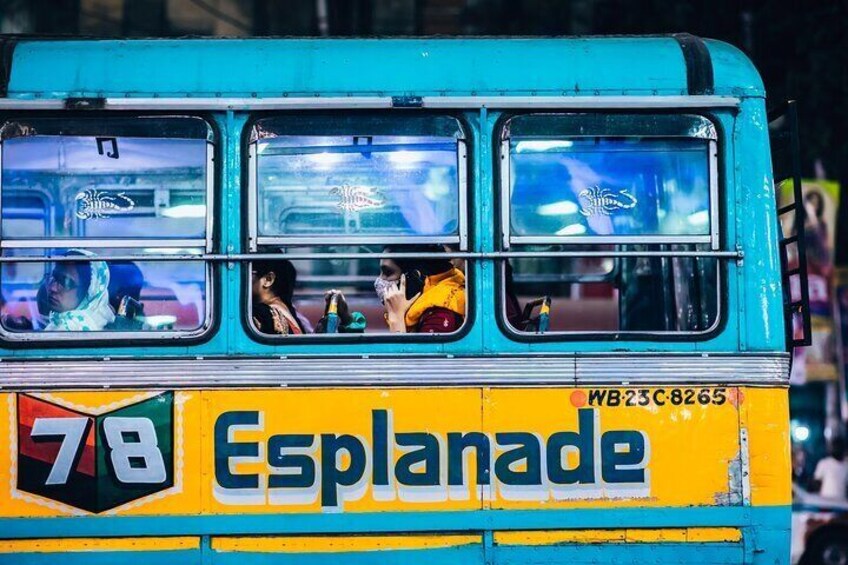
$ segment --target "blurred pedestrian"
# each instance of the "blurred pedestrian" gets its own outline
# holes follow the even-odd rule
[[[816,467],[813,478],[821,496],[834,499],[844,500],[846,496],[846,486],[848,486],[848,465],[845,461],[845,446],[842,438],[836,438],[831,442],[829,456],[820,460]]]

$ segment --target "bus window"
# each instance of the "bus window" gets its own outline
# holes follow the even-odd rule
[[[459,124],[453,118],[428,116],[389,119],[384,117],[314,116],[266,118],[256,122],[251,132],[250,165],[252,212],[249,247],[254,252],[282,254],[277,260],[258,260],[251,265],[249,314],[253,329],[264,335],[293,335],[345,333],[453,333],[463,325],[466,314],[464,273],[450,263],[446,248],[466,250],[465,144]],[[420,254],[424,257],[386,257],[390,254]],[[400,285],[404,285],[404,300],[398,300]],[[284,262],[286,252],[299,258]]]
[[[209,124],[197,118],[143,118],[98,120],[45,118],[9,121],[2,128],[2,211],[3,261],[0,279],[1,298],[0,331],[6,339],[105,339],[112,333],[142,332],[142,337],[198,335],[211,325],[209,296],[210,270],[202,260],[174,261],[163,258],[197,256],[211,250],[210,211],[213,149]]]
[[[717,191],[717,133],[712,123],[700,116],[643,116],[582,114],[542,115],[515,116],[504,124],[502,138],[503,244],[506,249],[532,254],[507,260],[502,270],[503,287],[502,315],[511,330],[523,333],[704,333],[716,325],[719,312],[718,265],[716,259],[697,255],[718,248]]]

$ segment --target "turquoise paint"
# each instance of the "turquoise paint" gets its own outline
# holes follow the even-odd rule
[[[681,49],[673,38],[621,38],[523,39],[365,39],[171,40],[101,41],[23,41],[17,46],[9,89],[9,97],[128,96],[204,96],[359,95],[524,94],[533,95],[654,94],[673,95],[686,94],[686,74]],[[755,69],[741,52],[721,42],[708,42],[715,59],[716,94],[762,96],[764,87]]]
[[[138,517],[119,516],[99,517],[25,518],[0,518],[0,539],[39,538],[49,531],[51,536],[68,537],[194,535],[243,535],[357,533],[383,532],[388,533],[448,531],[461,532],[489,530],[643,528],[706,527],[760,527],[784,531],[788,537],[790,506],[769,506],[765,507],[719,507],[653,508],[493,511],[398,512],[318,514],[219,515]]]
[[[684,543],[635,543],[631,544],[568,544],[545,546],[495,546],[493,562],[496,565],[561,565],[606,563],[627,564],[664,563],[703,565],[712,564],[736,564],[743,563],[743,549],[741,543],[734,544],[714,543],[706,544]]]
[[[360,552],[304,553],[265,553],[243,552],[213,552],[212,565],[240,565],[247,563],[254,565],[322,565],[343,563],[347,565],[388,565],[393,564],[416,565],[463,565],[475,563],[483,564],[483,551],[481,545],[466,545],[448,548],[434,548],[410,550],[387,550]]]

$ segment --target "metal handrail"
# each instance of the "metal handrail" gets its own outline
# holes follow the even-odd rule
[[[256,253],[250,254],[238,253],[216,254],[151,254],[87,256],[81,255],[13,256],[0,256],[0,263],[80,262],[103,261],[167,261],[244,262],[281,259],[302,260],[401,259],[405,258],[430,259],[444,259],[455,258],[468,260],[495,261],[526,258],[606,258],[629,257],[710,258],[732,260],[742,260],[745,254],[740,250],[698,251],[673,250],[657,251],[616,250],[602,251],[574,251],[524,251],[407,253],[382,252],[368,253],[362,252],[340,253]]]

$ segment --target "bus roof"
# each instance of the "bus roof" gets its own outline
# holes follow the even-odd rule
[[[764,96],[763,84],[751,61],[737,48],[719,41],[699,39],[687,36],[647,37],[532,38],[228,39],[60,40],[5,38],[6,67],[8,98],[150,97],[411,96],[593,96],[631,95],[635,96],[705,94],[741,97]],[[693,84],[700,84],[705,92],[693,92]]]

